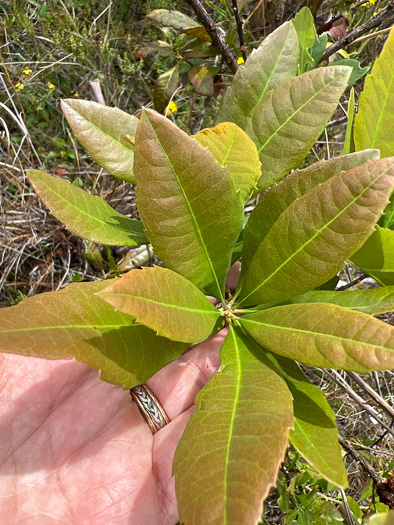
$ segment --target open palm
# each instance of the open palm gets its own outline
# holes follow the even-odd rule
[[[0,353],[0,524],[103,524],[164,525],[176,523],[178,518],[173,478],[171,474],[174,451],[192,411],[195,396],[209,378],[220,367],[219,349],[225,337],[225,329],[205,342],[195,347],[155,375],[148,384],[161,402],[172,422],[153,436],[131,399],[128,391],[100,380],[97,373],[88,366],[70,361],[50,361]]]

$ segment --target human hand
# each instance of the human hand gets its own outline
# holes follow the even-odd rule
[[[175,449],[192,411],[195,396],[220,365],[219,351],[225,337],[224,330],[187,352],[183,356],[160,371],[147,383],[160,401],[172,422],[154,435],[131,399],[128,391],[100,380],[97,373],[88,366],[70,361],[50,361],[0,353],[0,524],[22,523],[27,525],[72,524],[97,525],[101,524],[164,525],[176,523],[178,519],[172,465]]]
[[[178,520],[172,464],[176,447],[194,407],[195,396],[220,366],[220,350],[228,329],[223,329],[206,341],[190,349],[179,359],[168,365],[151,378],[147,383],[162,405],[171,422],[154,435],[131,399],[128,391],[100,380],[97,372],[87,365],[69,361],[53,361],[0,353],[0,523],[6,525],[17,524],[32,525],[73,524],[101,525],[166,525],[175,524]],[[229,276],[228,285],[234,288],[240,269],[236,266]]]

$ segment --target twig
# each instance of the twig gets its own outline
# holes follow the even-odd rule
[[[343,488],[340,488],[341,495],[342,497],[344,512],[346,514],[345,518],[346,517],[349,524],[350,525],[356,525],[352,515],[351,510],[349,506],[345,492]]]
[[[348,45],[353,45],[366,40],[372,38],[379,36],[391,31],[391,30],[393,26],[391,26],[371,34],[367,35],[365,35],[355,40]]]
[[[368,276],[366,274],[362,274],[362,275],[358,277],[352,281],[343,286],[342,286],[335,291],[344,291],[350,288],[359,283]]]
[[[211,38],[213,43],[219,50],[224,60],[234,74],[236,73],[238,66],[237,59],[229,46],[224,41],[218,27],[214,22],[199,0],[185,0],[191,7]]]
[[[379,26],[384,22],[390,19],[394,14],[394,0],[390,0],[392,1],[381,11],[374,16],[370,18],[367,22],[356,28],[348,33],[345,37],[328,47],[324,53],[320,61],[326,60],[340,49],[348,45],[372,29]]]
[[[328,376],[332,379],[349,394],[349,396],[353,398],[374,420],[386,430],[394,437],[394,431],[384,422],[376,411],[367,405],[363,399],[351,388],[343,377],[335,370],[331,369],[332,370],[325,370]]]
[[[394,419],[394,410],[391,406],[387,404],[385,400],[379,395],[355,372],[347,371],[347,375],[355,381],[367,394],[371,396],[382,409],[390,418]]]
[[[377,473],[371,465],[348,441],[344,439],[339,435],[338,438],[339,442],[343,448],[349,452],[353,456],[356,461],[362,465],[364,469],[368,472],[369,476],[377,483],[381,483],[387,481]]]
[[[237,0],[232,0],[232,2],[233,10],[236,22],[240,45],[241,53],[244,61],[245,63],[247,59],[246,52],[245,43],[244,39],[243,26],[239,13],[237,2]]]

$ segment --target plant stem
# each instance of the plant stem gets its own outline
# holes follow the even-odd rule
[[[390,0],[392,1],[381,11],[374,16],[373,16],[365,23],[351,31],[343,38],[327,48],[322,57],[320,61],[324,61],[334,54],[340,49],[347,46],[366,33],[372,29],[379,26],[384,22],[391,19],[394,14],[394,0]]]
[[[237,0],[232,0],[232,2],[233,10],[236,22],[241,52],[244,62],[246,62],[247,58],[247,56],[245,50],[245,43],[244,39],[243,26],[239,13],[237,2]]]
[[[234,74],[236,73],[238,66],[237,60],[231,48],[226,44],[218,27],[214,22],[199,0],[185,0],[191,7],[195,13],[198,19],[202,24],[208,33],[213,43],[219,50],[224,60]]]

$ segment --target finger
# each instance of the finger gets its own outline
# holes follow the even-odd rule
[[[228,331],[226,327],[204,342],[199,344],[184,354],[178,360],[171,363],[154,375],[147,383],[162,405],[171,421],[172,420],[193,405],[194,401],[196,395],[212,376],[220,368],[220,350]]]
[[[240,261],[236,261],[231,267],[227,276],[226,283],[226,285],[230,290],[235,291],[237,287],[241,271],[241,265]]]

